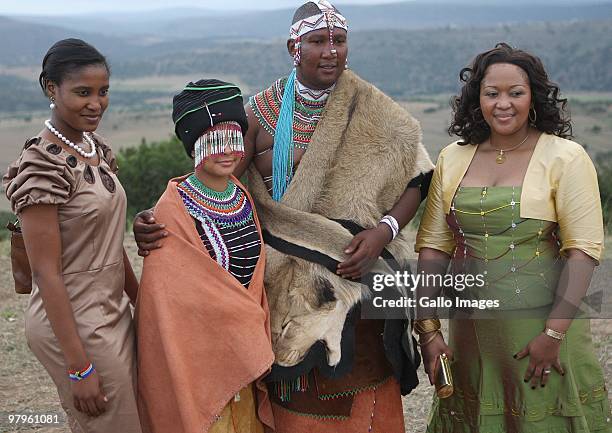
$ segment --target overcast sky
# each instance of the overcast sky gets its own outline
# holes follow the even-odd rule
[[[52,14],[59,15],[111,11],[140,11],[165,8],[188,7],[223,10],[252,9],[270,9],[295,8],[307,0],[219,0],[215,1],[205,0],[96,0],[89,1],[77,0],[26,0],[22,1],[16,0],[0,0],[0,16],[9,14],[46,15]],[[334,0],[333,4],[369,4],[392,3],[400,0]]]

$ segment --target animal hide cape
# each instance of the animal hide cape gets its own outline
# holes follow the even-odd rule
[[[258,171],[252,163],[248,176],[249,188],[258,210],[263,229],[276,238],[341,261],[347,259],[343,251],[354,236],[336,220],[349,220],[365,228],[375,228],[382,216],[392,208],[405,190],[410,180],[433,169],[433,165],[421,141],[421,126],[409,113],[375,87],[348,70],[343,72],[330,96],[310,143],[282,200],[278,203],[272,200]],[[360,283],[343,279],[323,266],[279,251],[267,246],[267,259],[264,277],[270,307],[272,340],[277,364],[286,367],[294,366],[303,360],[311,346],[318,341],[323,341],[327,349],[328,364],[332,366],[339,363],[341,356],[341,336],[347,313],[365,297],[369,296],[369,289]],[[405,267],[413,246],[401,232],[386,248]]]

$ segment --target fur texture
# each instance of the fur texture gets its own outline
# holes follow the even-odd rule
[[[249,171],[249,187],[259,213],[262,227],[279,238],[323,253],[342,262],[346,257],[343,251],[353,237],[350,232],[329,218],[351,220],[366,228],[375,227],[383,215],[393,207],[412,178],[434,168],[421,141],[421,126],[410,114],[372,85],[362,80],[350,71],[345,71],[340,77],[314,133],[308,151],[303,156],[292,181],[281,202],[273,202],[259,173],[252,164]],[[271,313],[272,340],[277,364],[290,367],[301,361],[311,346],[318,340],[326,341],[329,365],[335,365],[341,360],[340,341],[345,318],[351,307],[369,294],[365,285],[343,279],[319,265],[286,255],[267,246],[265,281]],[[405,263],[412,248],[401,232],[387,248],[401,264]],[[386,266],[380,259],[377,268]]]

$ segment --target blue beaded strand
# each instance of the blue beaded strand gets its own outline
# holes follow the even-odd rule
[[[285,85],[279,116],[274,136],[273,153],[272,182],[273,183],[272,196],[273,200],[277,201],[281,200],[291,180],[293,173],[293,121],[295,98],[294,91],[296,76],[296,69],[294,68],[289,76]]]

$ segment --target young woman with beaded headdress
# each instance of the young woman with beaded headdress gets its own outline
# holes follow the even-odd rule
[[[198,432],[229,433],[263,433],[265,425],[272,427],[272,413],[265,386],[258,380],[270,370],[274,357],[271,345],[268,307],[263,285],[265,258],[260,227],[252,201],[246,190],[232,174],[244,155],[243,137],[248,125],[239,88],[231,83],[210,79],[190,83],[174,99],[173,118],[177,135],[194,161],[195,171],[170,181],[154,210],[154,216],[168,234],[163,247],[152,252],[145,259],[136,313],[138,332],[139,407],[144,431],[152,432],[194,433]]]
[[[51,116],[40,133],[26,142],[19,158],[10,165],[3,183],[13,211],[18,215],[35,283],[26,312],[26,335],[29,346],[54,381],[72,432],[105,433],[110,431],[137,433],[141,431],[136,407],[134,339],[130,301],[135,302],[138,284],[123,248],[126,212],[126,196],[116,175],[117,165],[111,150],[95,132],[109,103],[109,68],[105,58],[92,46],[79,39],[65,39],[54,44],[44,57],[39,83],[50,102]]]

